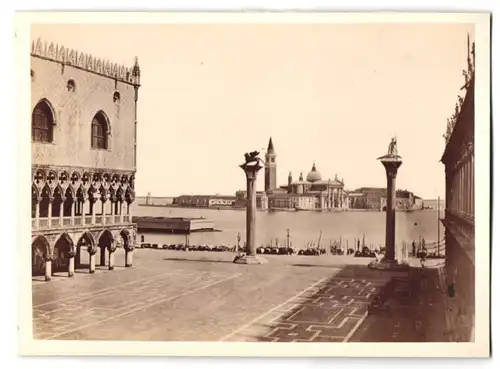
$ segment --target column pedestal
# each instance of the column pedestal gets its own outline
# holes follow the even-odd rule
[[[246,255],[236,256],[233,262],[239,264],[263,264],[268,263],[266,259],[257,255],[255,242],[256,224],[256,194],[255,183],[258,171],[262,168],[259,164],[259,160],[251,163],[246,163],[240,166],[245,172],[247,180],[247,198],[246,221]]]
[[[409,266],[405,263],[400,263],[396,258],[395,240],[396,200],[396,178],[398,169],[402,163],[401,157],[397,156],[386,156],[379,158],[384,166],[386,171],[387,181],[387,189],[386,220],[386,233],[385,256],[380,260],[375,260],[369,264],[369,268],[380,270],[398,270],[407,269]]]
[[[245,264],[249,265],[264,264],[268,263],[267,259],[266,259],[259,255],[244,255],[240,256],[237,256],[234,260],[233,262],[237,264]]]

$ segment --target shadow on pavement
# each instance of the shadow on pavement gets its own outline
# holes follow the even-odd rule
[[[310,267],[318,268],[316,267],[323,268],[337,268],[341,267],[340,265],[336,264],[291,264],[292,266],[297,267],[305,267],[312,268]]]
[[[193,262],[212,263],[228,263],[232,264],[234,262],[231,260],[222,260],[202,259],[198,259],[178,258],[165,258],[162,260],[168,261],[187,262]]]
[[[298,297],[288,303],[281,309],[257,324],[258,328],[246,336],[254,340],[268,342],[448,342],[446,337],[444,295],[437,283],[437,271],[430,269],[423,271],[415,267],[403,272],[376,271],[363,266],[351,265],[343,267],[341,271],[309,292]]]

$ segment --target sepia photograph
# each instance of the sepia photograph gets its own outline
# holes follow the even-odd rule
[[[340,14],[218,14],[165,15],[105,13],[18,14],[16,33],[16,58],[25,97],[19,100],[19,124],[27,159],[18,163],[26,172],[26,191],[20,191],[20,208],[26,219],[19,257],[21,315],[20,322],[21,353],[96,354],[148,354],[147,344],[217,343],[219,348],[205,354],[229,355],[233,343],[244,355],[271,356],[288,352],[290,356],[332,356],[394,356],[489,356],[490,203],[490,16],[486,14]],[[169,347],[169,355],[202,355],[186,348]],[[382,351],[394,343],[415,344],[400,352]],[[27,178],[31,173],[31,203],[27,196]],[[106,349],[101,345],[113,341],[122,346]],[[350,343],[373,344],[353,348]]]

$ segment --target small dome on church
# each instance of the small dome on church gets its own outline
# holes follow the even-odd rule
[[[320,181],[322,178],[320,172],[319,173],[316,169],[315,162],[310,172],[307,175],[306,180],[309,182],[313,182]]]

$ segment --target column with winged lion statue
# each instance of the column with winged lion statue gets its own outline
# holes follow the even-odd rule
[[[262,161],[259,157],[259,151],[254,151],[245,154],[245,162],[239,166],[245,171],[247,186],[247,198],[246,221],[246,253],[243,255],[239,255],[234,259],[234,263],[243,264],[262,264],[267,262],[267,260],[257,255],[256,250],[255,236],[256,232],[256,189],[255,184],[258,172],[263,166],[261,165]]]

